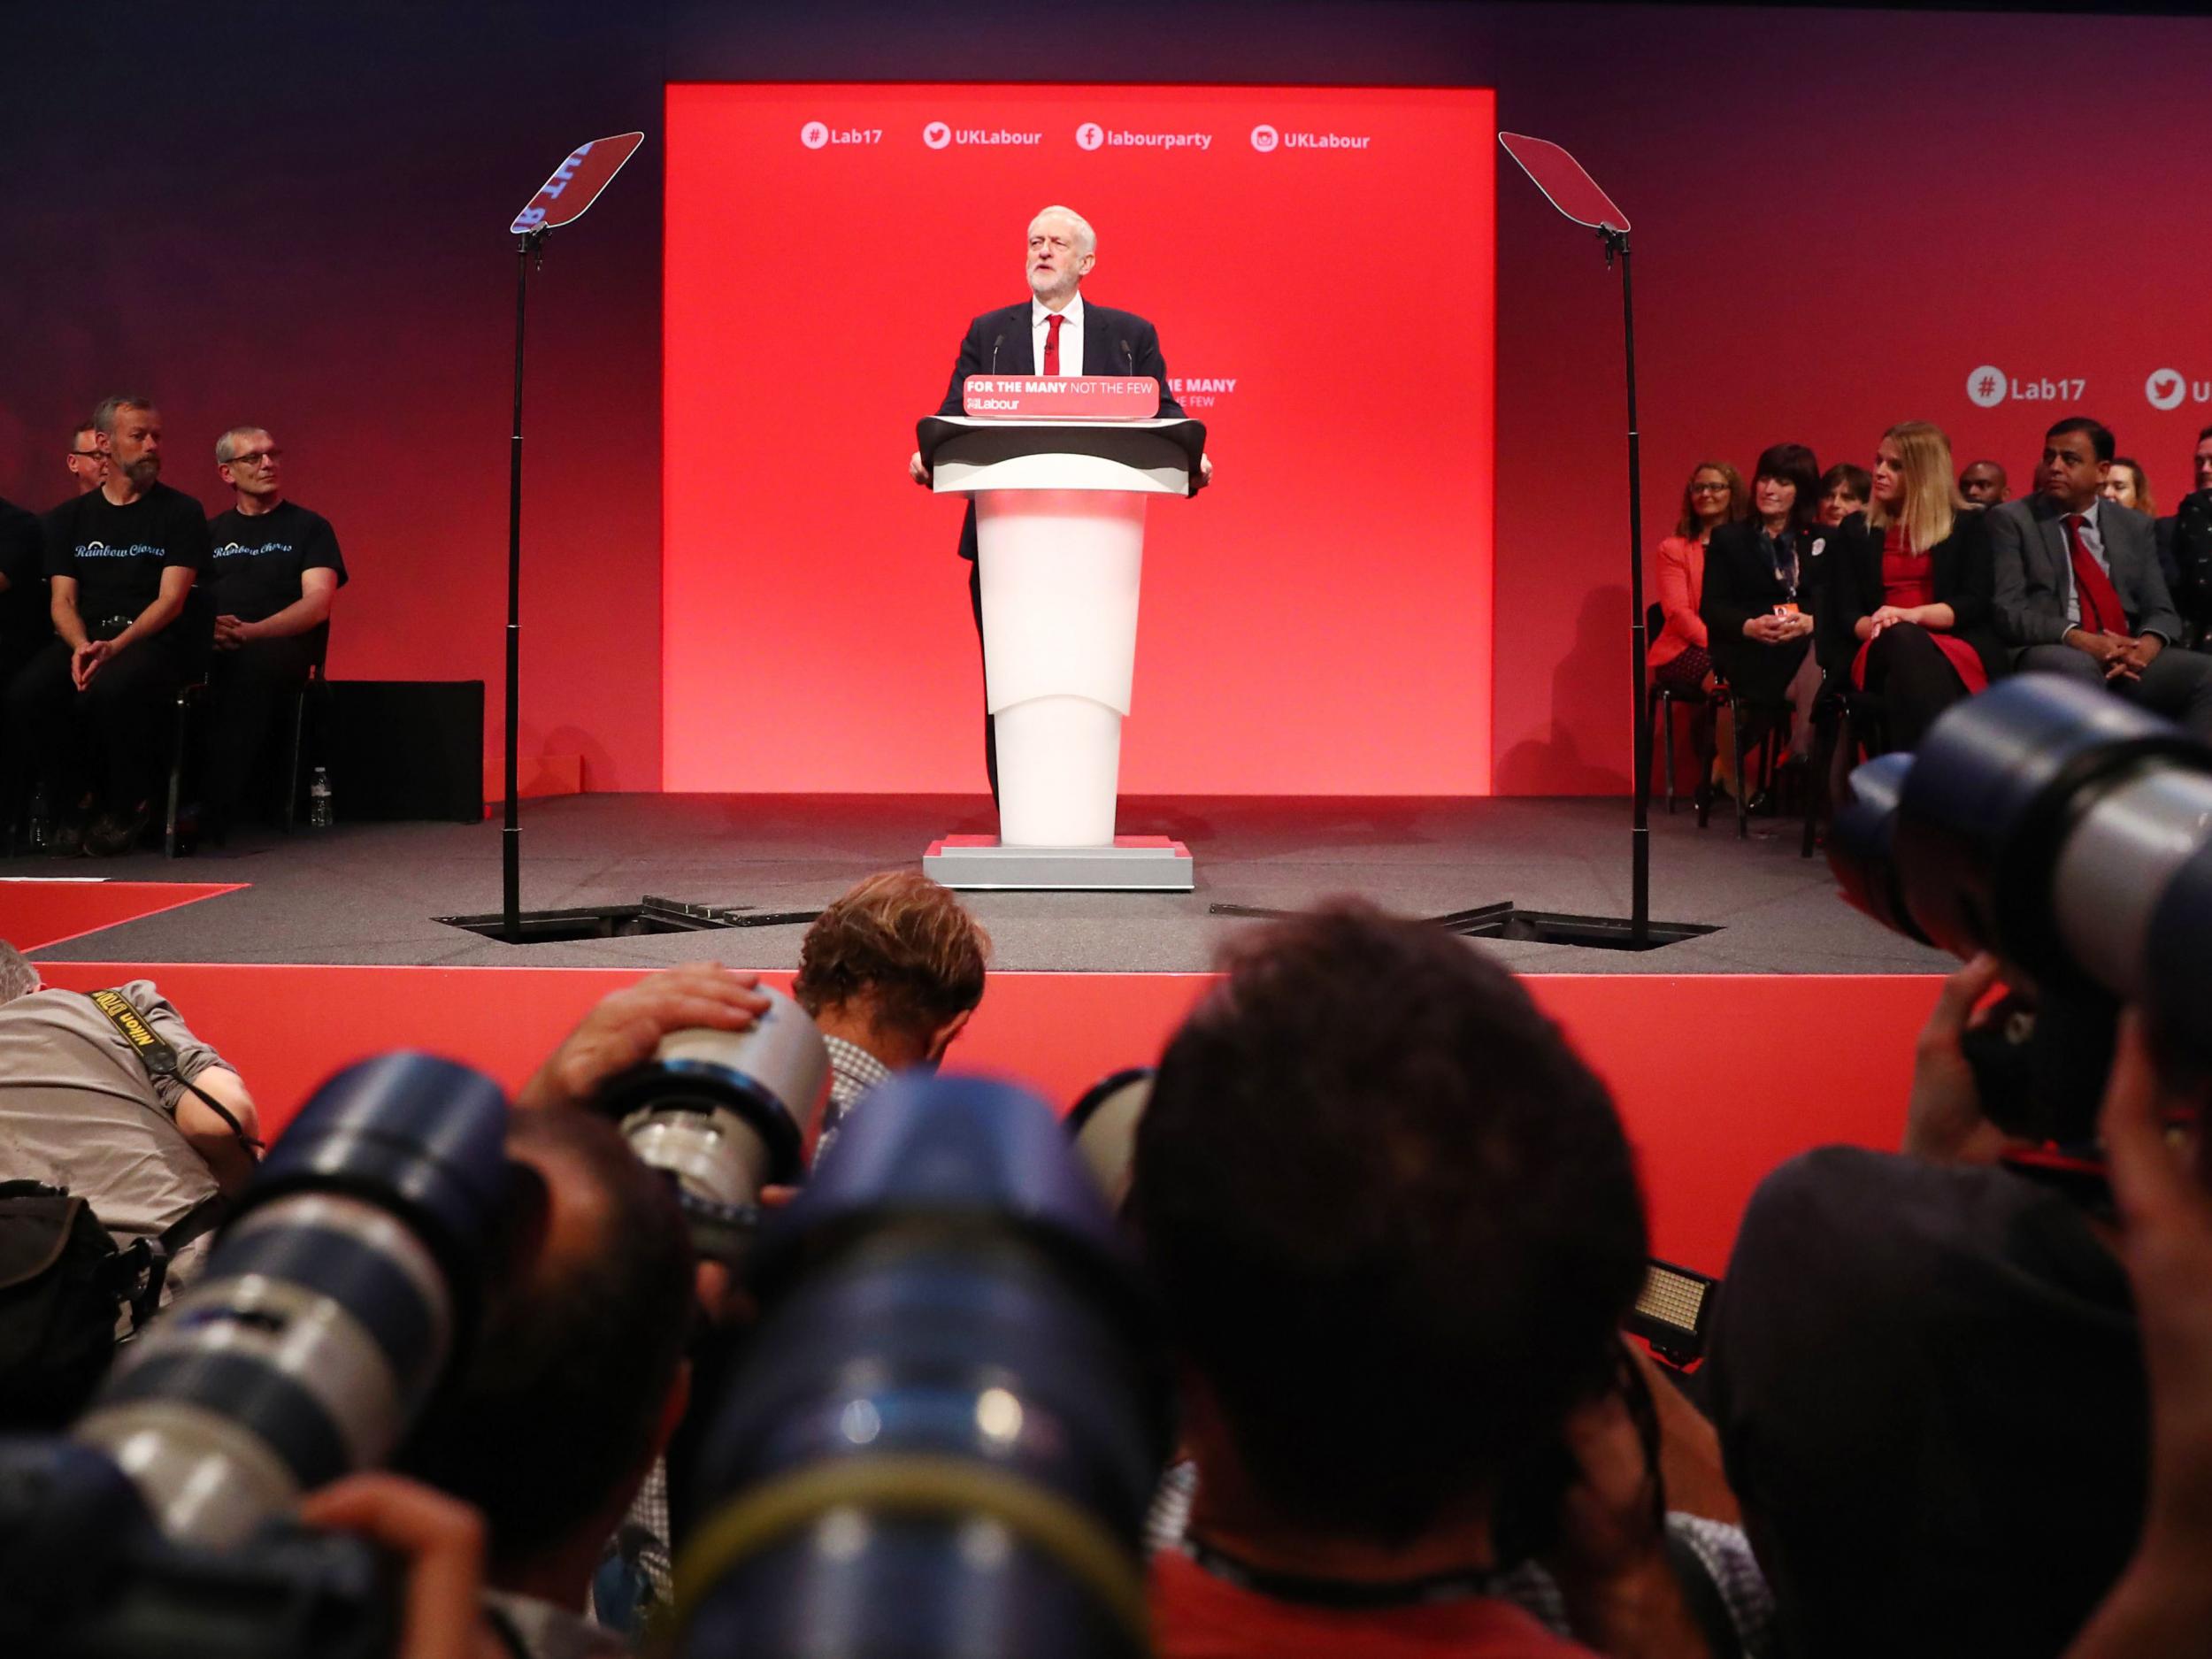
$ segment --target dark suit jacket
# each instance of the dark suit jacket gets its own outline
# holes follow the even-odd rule
[[[2060,508],[2039,491],[2033,495],[1988,508],[1985,513],[1993,566],[1993,607],[1998,636],[2015,651],[2036,645],[2059,643],[2070,626],[2066,613],[2074,580]],[[2111,580],[2126,612],[2132,634],[2156,633],[2171,643],[2185,639],[2184,624],[2174,608],[2156,557],[2152,520],[2141,513],[2105,500],[2097,506],[2097,524]]]
[[[1159,417],[1180,419],[1186,414],[1170,388],[1155,326],[1133,313],[1096,304],[1084,298],[1083,357],[1080,372],[1086,376],[1154,376],[1161,385]],[[1030,323],[1033,301],[1025,301],[978,315],[970,324],[960,347],[940,416],[961,415],[964,380],[972,374],[992,373],[1027,377],[1036,371]],[[963,558],[973,560],[977,549],[974,510],[971,502],[964,521],[959,551]]]
[[[1854,514],[1833,532],[1837,540],[1829,555],[1824,606],[1816,611],[1816,641],[1824,670],[1847,672],[1861,644],[1855,634],[1855,623],[1886,603],[1882,573],[1884,532],[1870,526],[1863,514]],[[2008,667],[2008,655],[1994,634],[1992,594],[1993,578],[1983,513],[1962,511],[1956,517],[1952,534],[1930,550],[1933,602],[1948,604],[1955,612],[1954,634],[1974,647],[1992,680]]]
[[[1751,617],[1770,614],[1775,605],[1791,599],[1763,549],[1757,522],[1746,520],[1716,527],[1707,546],[1700,613],[1708,626],[1709,649],[1723,678],[1740,692],[1759,696],[1778,696],[1808,647],[1802,639],[1772,646],[1745,638],[1742,627]],[[1826,570],[1832,562],[1836,532],[1822,526],[1799,533],[1797,605],[1819,623]]]

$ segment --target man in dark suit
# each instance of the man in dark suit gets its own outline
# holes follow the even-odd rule
[[[2033,496],[1989,508],[1985,515],[1994,567],[1993,606],[1999,631],[2018,670],[2060,672],[2108,687],[2142,706],[2177,720],[2201,736],[2212,737],[2212,657],[2183,649],[2176,642],[2185,636],[2155,557],[2152,523],[2146,515],[2099,497],[2097,491],[2116,449],[2111,432],[2092,419],[2078,417],[2060,421],[2048,431]]]
[[[964,381],[972,374],[1153,377],[1161,386],[1159,416],[1179,419],[1185,413],[1171,389],[1155,326],[1133,313],[1085,303],[1079,287],[1095,263],[1096,236],[1089,224],[1071,209],[1055,205],[1042,210],[1028,226],[1024,263],[1032,300],[985,312],[972,319],[963,340],[940,415],[961,415]],[[979,641],[982,629],[975,511],[971,501],[964,523],[958,554],[970,564],[969,588]],[[993,721],[987,710],[985,722],[987,769],[995,799],[998,796]],[[926,488],[931,477],[918,449],[910,458],[910,476]],[[1211,459],[1202,457],[1202,480],[1211,477]]]

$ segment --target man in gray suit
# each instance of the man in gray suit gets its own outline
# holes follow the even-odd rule
[[[2185,634],[2156,559],[2152,522],[2146,515],[2099,497],[2098,488],[2116,451],[2112,434],[2096,421],[2075,416],[2049,428],[2032,496],[1990,507],[1985,514],[1994,565],[1994,609],[1997,626],[2018,670],[2061,672],[2110,689],[2145,708],[2176,719],[2200,736],[2212,737],[2212,657],[2175,646]]]

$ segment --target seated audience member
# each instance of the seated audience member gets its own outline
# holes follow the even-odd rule
[[[1870,501],[1871,476],[1866,470],[1848,463],[1837,463],[1821,475],[1819,523],[1831,527],[1840,525],[1854,513],[1863,512]]]
[[[2212,735],[2212,659],[2177,646],[2185,633],[2155,559],[2151,520],[2099,495],[2098,489],[2115,450],[2111,433],[2093,420],[2078,417],[2061,420],[2047,432],[2035,495],[1991,509],[1985,517],[1994,563],[1993,602],[1999,636],[2014,652],[2014,667],[2022,671],[2057,672],[2107,687],[2133,703],[2182,722],[2199,735]]]
[[[162,1241],[169,1256],[162,1302],[196,1277],[226,1198],[238,1193],[255,1169],[256,1108],[239,1075],[191,1031],[151,982],[136,979],[115,987],[127,1020],[139,1021],[176,1056],[174,1071],[156,1076],[126,1033],[87,994],[42,987],[35,968],[12,948],[0,942],[0,1180],[39,1182],[85,1201],[119,1248],[142,1240]],[[80,1406],[104,1372],[105,1353],[31,1391],[51,1402],[70,1394]]]
[[[99,488],[105,480],[108,470],[107,454],[99,442],[99,432],[96,423],[88,421],[73,430],[70,450],[65,453],[65,466],[72,478],[74,495],[81,495]]]
[[[0,688],[4,688],[52,636],[43,565],[42,539],[38,519],[28,511],[0,499]],[[0,836],[14,824],[25,802],[20,780],[24,739],[0,723]]]
[[[1655,680],[1690,690],[1709,692],[1716,684],[1705,623],[1700,614],[1706,545],[1716,527],[1743,517],[1747,496],[1739,472],[1724,461],[1699,463],[1685,488],[1681,513],[1674,534],[1663,540],[1657,551],[1656,584],[1664,622],[1660,634],[1649,647],[1647,660]]]
[[[1441,931],[1345,905],[1251,934],[1228,955],[1226,976],[1169,1042],[1139,1130],[1128,1216],[1161,1294],[1183,1377],[1185,1440],[1197,1473],[1182,1543],[1153,1557],[1153,1601],[1158,1652],[1176,1655],[1530,1655],[1578,1652],[1499,1594],[1513,1539],[1561,1526],[1551,1563],[1572,1630],[1604,1651],[1708,1652],[1669,1555],[1657,1480],[1621,1402],[1619,1318],[1643,1277],[1646,1229],[1631,1156],[1607,1092],[1502,967]]]
[[[1991,567],[1982,516],[1963,511],[1953,495],[1951,453],[1946,434],[1928,422],[1908,421],[1891,427],[1878,446],[1870,511],[1846,521],[1830,556],[1828,602],[1821,618],[1823,661],[1831,672],[1848,672],[1852,684],[1882,698],[1889,749],[1913,750],[1936,717],[1956,702],[1984,689],[2002,668],[2002,652],[1991,630]]]
[[[1705,1378],[1731,1484],[1775,1598],[1782,1650],[1797,1656],[2003,1655],[2017,1659],[2059,1654],[2127,1560],[2143,1510],[2147,1457],[2143,1359],[2126,1277],[2086,1208],[2058,1187],[2001,1163],[2008,1142],[1985,1114],[1960,1039],[1997,972],[1983,956],[1947,980],[1919,1043],[1901,1155],[1833,1146],[1797,1156],[1762,1181],[1745,1212],[1711,1330]]]
[[[1788,755],[1801,763],[1810,753],[1812,703],[1819,687],[1819,671],[1810,649],[1829,534],[1816,525],[1819,495],[1817,465],[1813,452],[1801,444],[1770,446],[1759,458],[1752,485],[1750,518],[1716,528],[1709,541],[1701,608],[1717,670],[1737,695],[1770,706],[1787,702],[1795,712]]]
[[[2178,1087],[2162,1074],[2143,1024],[2132,1018],[2124,1023],[2100,1127],[2122,1234],[2117,1248],[2131,1284],[2152,1394],[2150,1487],[2141,1540],[2132,1560],[2068,1653],[2068,1659],[2166,1659],[2202,1653],[2212,1620],[2212,1141],[2203,1133],[2208,1091],[2201,1076]],[[2166,1125],[2183,1118],[2198,1123],[2193,1159],[2170,1143]]]
[[[534,1176],[544,1211],[534,1255],[489,1293],[481,1325],[452,1386],[438,1396],[395,1461],[395,1467],[480,1509],[487,1527],[486,1612],[518,1651],[545,1659],[580,1659],[629,1651],[619,1637],[586,1623],[591,1582],[635,1494],[684,1409],[687,1378],[684,1358],[694,1289],[694,1260],[685,1224],[666,1180],[637,1160],[613,1124],[585,1111],[558,1109],[514,1112],[508,1128],[508,1156]]]
[[[284,496],[280,451],[265,428],[239,426],[223,434],[215,445],[219,475],[234,492],[234,504],[210,523],[211,561],[203,583],[215,619],[207,742],[206,827],[218,837],[226,830],[276,720],[282,696],[301,685],[325,657],[334,594],[349,579],[329,521]]]
[[[198,502],[159,481],[161,419],[143,398],[118,395],[104,401],[94,415],[101,445],[111,464],[104,483],[47,515],[45,557],[55,638],[17,674],[8,691],[8,728],[35,752],[35,764],[47,784],[55,820],[50,850],[110,856],[130,850],[150,822],[169,748],[172,701],[180,686],[205,665],[207,640],[187,606],[193,585],[208,563],[208,527]]]
[[[2005,469],[1996,461],[1985,459],[1970,463],[1959,475],[1958,488],[1964,507],[1978,510],[1999,504],[2008,500],[2008,482]]]
[[[2176,512],[2155,521],[2157,554],[2176,609],[2184,619],[2186,638],[2179,641],[2193,649],[2201,648],[2212,628],[2212,427],[2207,427],[2200,435],[2192,460],[2193,488],[2179,503]]]
[[[2155,519],[2155,508],[2147,473],[2133,458],[2116,456],[2106,472],[2099,491],[2100,496]]]
[[[832,902],[804,935],[792,995],[812,1018],[827,1042],[832,1065],[831,1097],[812,1155],[818,1158],[832,1145],[844,1116],[860,1096],[896,1070],[938,1064],[983,998],[989,937],[949,890],[914,872],[890,872],[867,878]]]

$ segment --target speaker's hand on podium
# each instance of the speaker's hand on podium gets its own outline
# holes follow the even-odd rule
[[[909,470],[910,478],[918,484],[927,488],[931,481],[930,469],[925,465],[920,452],[917,450],[910,457]]]
[[[1202,453],[1200,457],[1201,479],[1202,484],[1210,482],[1214,471],[1214,465],[1210,455]]]

